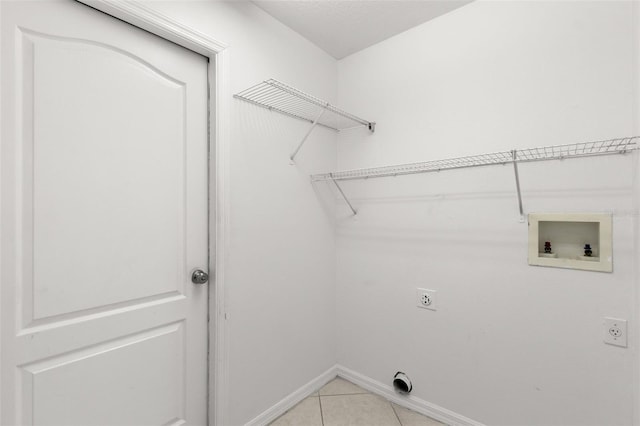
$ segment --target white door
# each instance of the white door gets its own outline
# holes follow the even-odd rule
[[[2,79],[1,224],[1,355],[0,366],[1,400],[0,425],[124,425],[207,424],[207,286],[191,283],[192,271],[208,266],[207,207],[207,59],[199,55],[73,1],[0,2]]]

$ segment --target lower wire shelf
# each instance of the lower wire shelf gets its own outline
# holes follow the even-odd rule
[[[363,179],[442,171],[447,170],[495,165],[576,158],[617,154],[623,154],[639,148],[640,136],[599,141],[513,150],[422,162],[411,163],[370,168],[357,169],[311,175],[312,181],[343,180]]]
[[[434,172],[457,169],[509,164],[513,164],[515,174],[521,221],[524,221],[517,165],[521,163],[541,161],[558,160],[629,153],[639,148],[640,136],[633,136],[592,142],[578,143],[512,150],[445,159],[370,168],[357,169],[317,174],[311,176],[312,182],[325,181],[333,181],[355,216],[357,213],[347,198],[337,181],[377,178]]]

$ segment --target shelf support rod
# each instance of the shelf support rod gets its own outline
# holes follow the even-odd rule
[[[518,204],[520,217],[519,222],[525,222],[525,215],[524,217],[522,198],[520,184],[518,168],[517,163],[517,150],[512,150],[511,152],[513,160],[514,171],[516,187],[518,200]]]
[[[301,141],[290,157],[291,163],[293,164],[295,157],[306,141],[311,133],[318,123],[318,122],[323,115],[326,111],[326,108],[323,108],[317,116]]]
[[[331,180],[334,184],[338,190],[342,197],[353,213],[354,216],[357,215],[357,212],[352,205],[344,193],[342,189],[334,178],[332,173],[330,173],[330,176]]]

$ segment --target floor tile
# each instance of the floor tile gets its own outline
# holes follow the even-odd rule
[[[369,392],[350,382],[339,377],[337,377],[318,391],[321,396],[326,395],[335,395],[356,394],[369,393]]]
[[[352,395],[320,396],[324,426],[401,426],[390,403],[382,397],[372,394],[350,394]]]
[[[416,412],[392,403],[393,408],[395,411],[400,421],[402,426],[440,426],[445,425],[440,422]]]
[[[288,411],[283,415],[270,424],[270,426],[322,426],[322,419],[320,409],[319,397],[315,396],[310,396]]]

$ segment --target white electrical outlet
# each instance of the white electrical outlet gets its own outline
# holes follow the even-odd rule
[[[614,318],[604,317],[604,342],[608,344],[624,347],[627,347],[627,320]]]
[[[416,302],[418,307],[433,310],[437,310],[437,290],[432,290],[420,288],[416,288]]]

